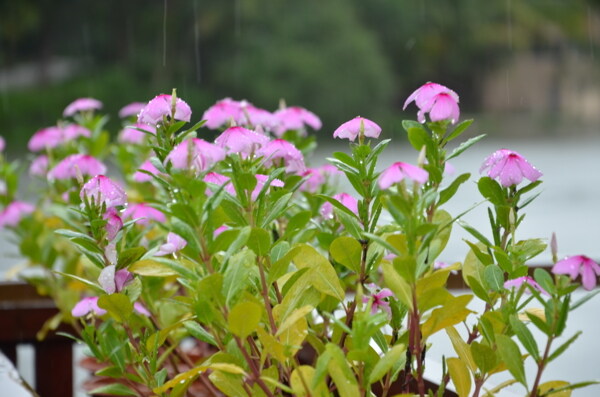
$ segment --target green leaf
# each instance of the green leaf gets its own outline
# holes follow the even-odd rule
[[[410,127],[407,131],[408,135],[408,139],[411,144],[415,150],[420,151],[422,150],[423,146],[427,146],[431,145],[431,138],[428,133],[424,130],[422,126],[417,127]]]
[[[458,156],[470,147],[486,136],[486,134],[481,134],[481,135],[471,138],[468,140],[462,143],[448,156],[446,160],[449,160],[453,158]]]
[[[489,177],[482,177],[478,182],[478,188],[483,197],[487,199],[496,206],[502,206],[506,205],[506,201],[503,189],[498,182],[493,179]]]
[[[191,251],[192,255],[196,256],[200,255],[202,250],[200,244],[196,231],[189,225],[183,221],[175,217],[171,219],[171,223],[173,230],[173,232],[179,235],[186,240],[187,244],[186,248]]]
[[[449,142],[454,139],[461,135],[473,122],[473,119],[469,119],[463,121],[457,125],[456,126],[453,131],[449,134],[445,140]]]
[[[131,247],[133,248],[128,248],[120,252],[118,261],[117,266],[118,269],[122,269],[128,266],[138,260],[146,253],[146,249],[143,247]]]
[[[382,357],[377,362],[373,368],[369,377],[369,384],[373,384],[383,378],[392,368],[396,362],[400,361],[401,357],[406,351],[406,346],[402,344],[399,344],[394,346]]]
[[[129,318],[133,311],[133,306],[128,297],[120,293],[113,293],[115,294],[103,295],[98,299],[98,306],[103,309],[104,309],[118,322],[126,322]]]
[[[129,387],[119,383],[112,383],[112,384],[101,386],[92,390],[88,392],[91,395],[106,395],[127,396],[138,396],[138,393],[134,391]]]
[[[387,286],[402,303],[411,310],[413,309],[412,294],[411,288],[409,284],[397,273],[392,264],[387,263],[383,263],[382,265],[384,276],[385,283]]]
[[[97,284],[75,275],[65,273],[58,271],[53,271],[53,273],[55,273],[61,275],[61,276],[70,278],[78,281],[98,292],[105,292],[104,289]]]
[[[166,265],[155,260],[149,259],[143,259],[145,260],[138,261],[132,264],[129,268],[130,272],[144,276],[155,277],[167,277],[179,274],[174,270]]]
[[[226,298],[226,303],[229,306],[236,300],[240,293],[253,283],[256,278],[255,254],[250,250],[246,249],[232,256],[229,265],[224,273],[223,286],[223,293]]]
[[[466,318],[472,311],[466,308],[467,305],[473,297],[472,295],[461,295],[461,296],[449,298],[444,304],[443,306],[432,311],[431,315],[422,326],[422,331],[424,340],[438,331],[461,322],[465,320]]]
[[[304,244],[298,246],[298,250],[293,258],[294,264],[300,269],[307,267],[311,270],[303,276],[310,279],[312,286],[322,293],[332,296],[341,301],[345,298],[345,293],[342,287],[338,276],[330,262],[323,256],[319,253],[311,246]]]
[[[362,246],[355,238],[343,236],[334,240],[330,246],[330,253],[332,258],[339,263],[356,273],[360,272],[362,252]]]
[[[526,377],[521,353],[516,343],[508,336],[500,334],[496,334],[496,340],[497,350],[503,363],[506,365],[509,371],[515,378],[519,382],[527,387]]]
[[[540,268],[536,268],[534,271],[534,278],[537,283],[546,291],[551,294],[556,294],[556,287],[552,278],[548,271],[544,269]]]
[[[504,273],[499,266],[493,264],[488,266],[484,270],[484,278],[487,284],[491,290],[496,292],[504,290]]]
[[[509,320],[512,329],[525,349],[526,349],[536,362],[540,359],[538,347],[535,339],[530,331],[525,324],[518,320],[516,316],[512,315]]]
[[[268,254],[271,247],[271,234],[264,229],[256,228],[252,228],[249,239],[247,244],[250,249],[255,252],[257,256],[265,256]]]
[[[342,350],[336,345],[329,342],[326,346],[326,350],[331,356],[331,360],[329,361],[327,366],[329,374],[337,387],[338,391],[340,397],[360,397],[359,387],[358,386],[357,381],[346,359]]]
[[[459,359],[460,358],[453,358],[455,357],[446,359],[447,364],[449,373],[452,380],[456,388],[457,393],[459,397],[467,397],[471,389],[471,377],[469,372],[464,362]]]
[[[470,178],[471,174],[469,173],[465,173],[460,175],[446,188],[439,193],[439,199],[437,205],[440,206],[448,201],[454,196],[461,184],[465,182]]]
[[[185,321],[183,324],[186,329],[192,337],[210,344],[214,346],[219,346],[213,336],[204,329],[201,325],[194,321],[189,321]]]
[[[449,337],[453,346],[454,350],[462,361],[468,366],[471,372],[475,373],[476,369],[474,358],[469,347],[465,341],[461,338],[459,334],[453,326],[445,328],[445,330]]]
[[[495,351],[490,347],[486,344],[480,343],[475,341],[470,344],[470,351],[473,358],[477,366],[483,374],[489,373],[498,366],[498,359]]]
[[[306,305],[292,311],[290,315],[286,317],[279,327],[276,336],[278,336],[285,332],[299,320],[304,317],[312,311],[314,310],[314,307],[310,305]]]

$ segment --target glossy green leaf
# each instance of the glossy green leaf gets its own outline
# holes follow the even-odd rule
[[[251,231],[250,236],[247,243],[248,247],[258,256],[265,256],[270,253],[271,245],[271,234],[263,229],[257,228],[253,228]]]
[[[178,273],[169,267],[164,264],[152,259],[144,259],[134,263],[130,266],[128,270],[133,273],[138,274],[142,276],[157,277],[165,277],[174,276],[178,274]]]
[[[426,339],[438,331],[461,322],[465,320],[466,318],[472,311],[466,308],[467,305],[473,297],[472,295],[461,295],[463,296],[453,297],[446,302],[443,306],[432,311],[431,315],[422,326],[422,330],[423,338]]]
[[[343,236],[335,239],[330,246],[330,253],[332,258],[337,262],[343,265],[356,273],[360,272],[362,252],[362,246],[355,238]]]
[[[126,396],[138,396],[138,393],[133,390],[127,386],[119,383],[110,384],[98,387],[88,392],[91,395],[105,395]]]
[[[537,343],[531,332],[525,324],[524,324],[513,315],[509,319],[511,328],[516,335],[523,346],[533,358],[537,361],[540,359],[538,347]]]
[[[521,353],[517,345],[510,337],[501,334],[497,334],[496,339],[497,351],[501,359],[505,364],[509,371],[515,378],[520,383],[527,387],[526,377]]]
[[[485,344],[475,341],[470,344],[470,351],[474,361],[482,373],[485,374],[490,372],[497,367],[498,363],[498,359],[496,353],[492,348]]]
[[[400,361],[401,357],[406,354],[406,348],[403,344],[399,344],[392,347],[384,356],[379,359],[373,368],[370,374],[368,383],[372,384],[378,381],[384,377],[393,367],[396,362]]]
[[[327,368],[330,376],[337,387],[340,397],[360,397],[359,387],[356,379],[346,359],[342,350],[336,345],[331,343],[327,343],[326,350],[332,358],[328,363]]]
[[[484,270],[484,278],[487,284],[491,290],[496,292],[504,290],[504,273],[499,266],[492,264],[493,265],[486,266]]]

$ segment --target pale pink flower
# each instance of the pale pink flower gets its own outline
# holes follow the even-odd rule
[[[274,117],[272,113],[264,109],[256,107],[250,103],[243,101],[241,105],[243,114],[246,120],[243,124],[251,125],[256,128],[260,126],[265,129],[270,129],[273,125],[274,121]]]
[[[137,116],[146,105],[146,103],[140,102],[133,102],[121,108],[118,114],[121,119],[126,118],[132,116]]]
[[[53,148],[58,146],[64,142],[64,138],[62,130],[56,126],[52,126],[37,131],[30,139],[28,143],[28,149],[33,152],[37,152],[42,150],[49,149]]]
[[[228,128],[219,135],[215,140],[215,144],[224,149],[226,149],[228,154],[233,153],[238,153],[243,155],[244,157],[248,155],[256,153],[258,149],[265,145],[269,142],[269,137],[243,127],[236,126]]]
[[[579,273],[581,275],[583,287],[587,290],[591,290],[596,287],[597,278],[600,274],[600,266],[595,261],[584,255],[578,255],[574,256],[571,256],[559,261],[553,266],[552,271],[555,274],[568,274],[572,279],[576,279]]]
[[[413,100],[419,109],[418,114],[418,121],[422,123],[426,122],[425,113],[429,113],[431,121],[449,120],[453,124],[457,122],[460,115],[460,111],[458,106],[459,100],[459,96],[452,90],[442,85],[430,82],[425,84],[413,92],[407,99],[404,104],[403,109],[405,109]]]
[[[186,240],[177,234],[172,232],[168,232],[167,239],[166,243],[160,246],[158,251],[153,255],[158,256],[163,256],[175,253],[179,251],[184,248],[187,244]]]
[[[230,98],[226,98],[217,102],[203,113],[202,119],[206,121],[205,125],[207,128],[214,129],[218,128],[224,125],[230,125],[232,121],[236,124],[245,124],[245,119],[241,103]]]
[[[159,175],[160,173],[156,167],[152,163],[150,160],[146,160],[139,168],[139,170],[147,171],[154,175]],[[133,176],[134,181],[139,183],[151,181],[153,178],[145,172],[136,171]]]
[[[326,182],[326,179],[322,172],[321,172],[316,168],[309,168],[301,175],[308,178],[304,182],[300,187],[299,190],[313,193],[317,192],[320,187]]]
[[[100,174],[104,174],[106,171],[106,166],[101,162],[92,156],[83,154],[74,154],[69,156],[68,156],[58,163],[54,168],[49,171],[47,175],[49,180],[60,180],[76,178],[80,175],[85,175],[94,176]]]
[[[389,315],[391,315],[391,310],[389,306],[390,304],[386,299],[394,295],[388,288],[379,289],[379,287],[372,283],[367,285],[367,286],[371,293],[370,297],[366,295],[363,296],[363,303],[367,303],[372,300],[371,310],[371,314],[376,314],[380,309],[384,311]]]
[[[33,176],[46,176],[48,169],[49,164],[48,163],[48,155],[40,155],[33,160],[30,166],[29,170],[29,174]]]
[[[230,229],[229,226],[225,225],[223,225],[219,227],[213,232],[213,237],[215,238],[225,231]]]
[[[358,216],[358,203],[357,199],[350,195],[346,193],[341,193],[333,196],[333,200],[334,199],[338,201],[347,208]],[[321,206],[320,212],[323,218],[328,219],[332,219],[334,214],[333,211],[333,206],[330,202],[326,202]]]
[[[180,98],[176,98],[174,113],[172,107],[172,95],[163,94],[157,96],[148,102],[148,103],[140,112],[138,118],[138,123],[143,123],[155,126],[163,121],[163,117],[167,117],[172,119],[189,122],[191,118],[191,109],[187,103]]]
[[[133,305],[134,310],[139,314],[144,316],[149,317],[151,314],[142,303],[136,301]]]
[[[100,101],[92,98],[79,98],[68,105],[63,112],[63,116],[66,117],[71,116],[78,112],[82,112],[96,110],[101,109],[103,105]]]
[[[5,141],[3,137],[1,135],[0,138],[0,152],[3,152],[5,148]]]
[[[204,182],[210,183],[221,186],[226,185],[224,189],[228,194],[234,195],[236,194],[235,189],[230,182],[229,184],[230,178],[224,175],[214,172],[208,172],[204,178]],[[206,193],[207,196],[211,196],[213,193],[211,189],[207,188]]]
[[[410,179],[423,185],[428,179],[429,175],[427,171],[419,167],[406,163],[400,162],[396,162],[382,172],[379,178],[379,186],[381,190],[387,189],[394,184],[399,182],[406,178]]]
[[[101,272],[99,276],[98,281],[102,288],[109,294],[117,293],[122,291],[126,285],[130,283],[134,278],[132,273],[125,269],[117,270],[115,265],[109,265],[104,268]]]
[[[304,157],[302,154],[294,145],[287,141],[282,139],[276,139],[269,142],[259,149],[257,154],[265,158],[264,164],[266,168],[281,165],[282,162],[286,167],[286,172],[294,174],[304,172],[306,168],[304,161]]]
[[[353,142],[362,133],[364,136],[372,138],[378,138],[381,132],[381,128],[379,125],[372,121],[362,117],[355,117],[355,118],[346,122],[341,125],[334,131],[333,136],[335,138],[348,139]]]
[[[255,201],[269,178],[268,175],[258,174],[256,176],[257,183],[251,195],[251,200]],[[283,187],[284,183],[279,179],[275,178],[270,183],[269,187]]]
[[[82,201],[85,196],[93,203],[97,205],[104,203],[107,208],[126,205],[127,195],[120,185],[104,175],[97,175],[88,181],[82,188],[80,194]]]
[[[166,158],[166,162],[171,162],[174,169],[191,169],[197,172],[208,170],[211,166],[225,158],[225,152],[222,148],[218,146],[197,138],[193,138],[182,142],[173,149]]]
[[[543,174],[533,166],[522,156],[518,153],[514,151],[506,149],[500,149],[495,152],[486,159],[480,169],[480,173],[489,168],[487,173],[490,178],[497,179],[503,187],[507,187],[519,184],[525,178],[533,182],[537,181]]]
[[[509,289],[516,288],[520,288],[524,283],[529,285],[541,293],[545,295],[550,296],[550,294],[541,287],[532,277],[527,276],[523,276],[514,279],[508,280],[504,283],[504,288]],[[525,292],[530,293],[529,289],[525,289]]]
[[[34,212],[35,208],[33,205],[25,202],[17,201],[13,201],[4,208],[0,213],[0,228],[8,226],[14,227],[18,225],[23,218],[24,217]]]
[[[98,316],[101,316],[107,313],[106,311],[98,306],[98,297],[85,297],[76,304],[73,308],[71,312],[73,317],[81,317],[85,316],[90,313],[93,313]]]
[[[138,203],[136,204],[129,204],[127,208],[123,211],[123,219],[135,219],[137,224],[144,226],[150,226],[150,221],[154,221],[158,223],[165,223],[166,219],[165,215],[160,211],[152,207],[145,203]]]
[[[76,138],[81,136],[86,137],[91,137],[91,131],[83,126],[76,124],[68,124],[62,128],[63,139],[66,141],[72,140]]]
[[[106,226],[105,225],[107,235],[106,236],[107,240],[110,241],[114,240],[118,233],[123,227],[123,222],[116,209],[112,207],[107,209],[107,210],[103,216],[103,219],[107,221]]]
[[[118,260],[118,254],[116,245],[117,244],[113,241],[107,244],[104,249],[104,253],[105,257],[110,264],[115,265],[117,264]]]
[[[121,130],[118,140],[122,143],[143,144],[148,134],[146,133],[139,130],[142,130],[146,131],[151,134],[155,134],[157,129],[153,126],[148,124],[137,123],[132,126],[128,126]]]
[[[272,121],[273,125],[273,132],[277,137],[281,137],[288,130],[298,130],[302,135],[306,135],[305,125],[309,126],[315,130],[319,130],[322,126],[321,119],[313,113],[301,107],[295,106],[280,109],[273,113],[273,117]]]

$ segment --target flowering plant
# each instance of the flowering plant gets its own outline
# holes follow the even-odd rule
[[[560,380],[541,382],[543,370],[579,336],[579,332],[557,347],[555,342],[565,331],[569,313],[586,300],[570,301],[581,273],[584,289],[594,289],[600,266],[587,256],[574,256],[558,261],[556,244],[552,244],[553,274],[538,268],[530,277],[527,263],[546,250],[546,242],[537,238],[517,240],[517,231],[524,219],[523,209],[532,202],[542,174],[517,152],[503,148],[485,159],[477,185],[489,206],[490,231],[484,232],[460,223],[471,236],[464,261],[451,264],[437,262],[462,214],[449,214],[443,207],[472,175],[448,176],[449,162],[481,139],[482,134],[448,150],[473,122],[459,120],[458,94],[442,85],[429,83],[412,93],[404,107],[415,101],[420,122],[404,121],[403,126],[416,153],[415,163],[378,164],[390,140],[378,140],[382,129],[375,122],[359,116],[342,124],[332,136],[350,141],[350,152],[334,152],[327,165],[310,168],[307,163],[315,141],[308,131],[322,128],[318,116],[300,107],[284,107],[272,114],[245,101],[221,100],[205,112],[200,122],[188,127],[193,111],[175,92],[122,108],[123,126],[116,145],[110,145],[100,102],[90,98],[77,100],[64,111],[65,121],[35,133],[28,145],[37,155],[28,171],[42,192],[36,206],[15,200],[18,178],[18,165],[1,160],[2,205],[0,224],[14,232],[23,255],[41,272],[23,276],[53,297],[62,312],[46,324],[49,330],[62,321],[70,322],[79,333],[75,337],[102,366],[95,375],[115,380],[91,392],[111,395],[344,396],[388,396],[396,386],[401,393],[441,396],[449,385],[461,396],[481,396],[488,379],[507,371],[512,379],[484,392],[490,396],[517,382],[530,397],[551,395],[587,385]],[[444,367],[435,387],[426,381],[425,364],[432,335],[445,332],[457,356],[438,358]],[[448,291],[447,278],[458,270],[470,291],[457,295]],[[213,143],[198,137],[203,126],[222,130]],[[354,192],[338,192],[336,184],[343,179]],[[525,373],[524,360],[535,362],[535,374]],[[106,176],[109,154],[117,171]],[[485,308],[476,312],[470,304],[478,299]]]

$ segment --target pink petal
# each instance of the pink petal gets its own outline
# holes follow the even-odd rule
[[[460,111],[457,103],[449,94],[445,93],[439,93],[435,98],[435,102],[432,107],[430,111],[430,117],[431,121],[435,121],[448,120],[453,124],[459,119]]]
[[[31,213],[35,210],[35,207],[31,204],[19,201],[13,201],[4,208],[0,213],[0,228],[3,227],[10,226],[14,227],[18,225],[21,221],[23,217]]]
[[[589,262],[584,262],[581,267],[580,270],[582,278],[582,284],[585,289],[589,291],[595,288],[597,281],[597,277],[593,267]]]
[[[115,277],[116,265],[111,265],[104,268],[101,272],[99,276],[98,281],[101,286],[108,294],[112,294],[116,292]]]
[[[568,257],[558,262],[554,265],[552,269],[552,273],[557,274],[567,274],[573,279],[577,278],[578,272],[579,274],[579,269],[583,261],[583,257],[579,255],[575,256]]]
[[[144,316],[149,317],[151,314],[146,308],[144,305],[139,302],[134,302],[133,307],[135,311],[139,314]]]
[[[137,116],[140,112],[146,105],[145,103],[139,102],[134,102],[127,105],[120,109],[119,114],[119,118],[124,118],[132,116]]]
[[[96,99],[90,98],[79,98],[68,105],[65,109],[62,116],[66,117],[71,116],[78,112],[96,110],[102,108],[102,103]]]

